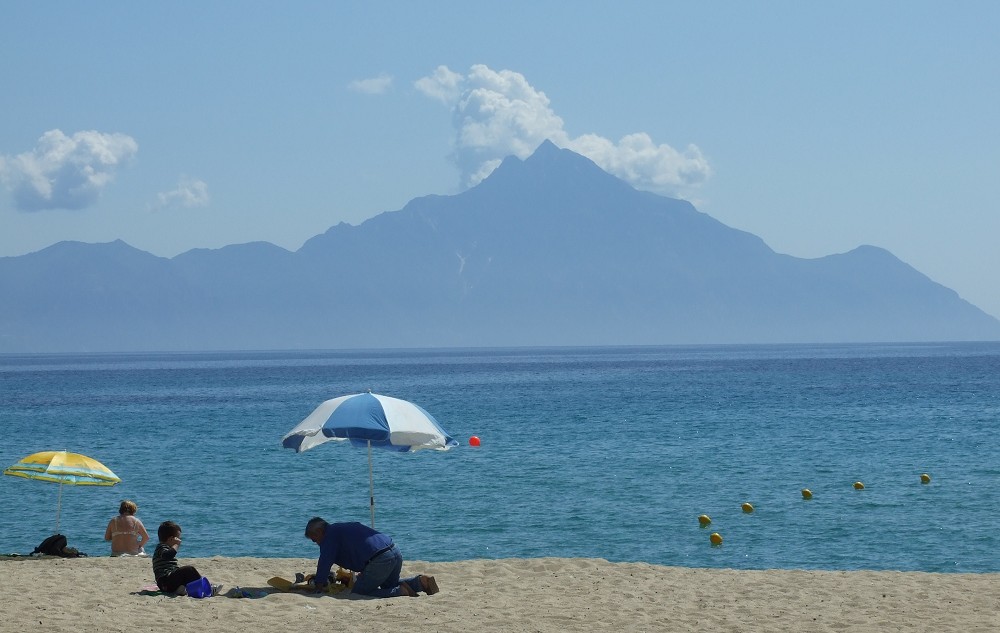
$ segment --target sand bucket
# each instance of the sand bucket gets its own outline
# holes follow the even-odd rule
[[[188,596],[192,598],[206,598],[212,596],[212,586],[206,577],[202,577],[185,585]]]

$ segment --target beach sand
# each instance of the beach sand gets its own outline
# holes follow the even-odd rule
[[[259,633],[274,631],[346,631],[469,632],[652,631],[828,631],[839,632],[904,631],[1000,631],[1000,574],[940,574],[905,572],[747,571],[667,567],[638,563],[611,563],[603,560],[557,558],[478,560],[445,563],[405,562],[404,575],[433,574],[441,588],[439,595],[377,600],[273,592],[253,600],[218,597],[206,599],[138,594],[141,588],[152,583],[150,559],[98,557],[74,559],[0,557],[0,631],[49,631]],[[312,571],[313,559],[181,558],[181,564],[193,564],[213,582],[265,592],[268,578]]]

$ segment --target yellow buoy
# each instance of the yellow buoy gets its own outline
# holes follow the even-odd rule
[[[928,473],[924,473],[920,475],[920,479],[921,483],[926,484],[930,483],[931,479],[931,478]]]
[[[804,487],[801,491],[802,498],[807,500],[811,499],[813,495],[810,489]]]
[[[706,527],[711,524],[712,520],[708,515],[703,514],[698,516],[698,520],[701,527]]]
[[[722,537],[719,533],[715,532],[710,535],[710,541],[712,545],[716,546],[721,545],[723,541]]]
[[[748,502],[741,504],[741,507],[744,513],[753,513],[754,511],[754,507]]]
[[[853,485],[854,489],[858,490],[862,490],[865,488],[864,484],[860,481],[855,481]]]

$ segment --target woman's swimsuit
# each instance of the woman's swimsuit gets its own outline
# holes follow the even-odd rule
[[[112,539],[121,536],[132,535],[136,544],[137,544],[141,537],[140,533],[135,528],[135,521],[128,521],[129,529],[125,530],[120,530],[120,520],[124,518],[132,518],[119,515],[113,518],[114,523],[114,527],[112,531]],[[121,553],[133,554],[142,552],[142,548],[134,548],[133,551],[119,552],[113,550],[113,554],[123,554]]]

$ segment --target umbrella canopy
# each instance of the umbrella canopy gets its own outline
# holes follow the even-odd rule
[[[431,414],[414,403],[392,397],[370,393],[362,393],[343,396],[322,402],[314,411],[282,438],[282,446],[301,452],[330,441],[349,441],[352,445],[368,447],[371,521],[374,528],[374,502],[371,447],[400,452],[415,451],[425,449],[446,450],[459,444],[444,431]]]
[[[61,508],[62,485],[114,486],[122,480],[99,461],[81,454],[64,451],[44,451],[27,456],[4,470],[2,474],[7,475],[60,484],[56,520],[56,531],[58,534]]]

